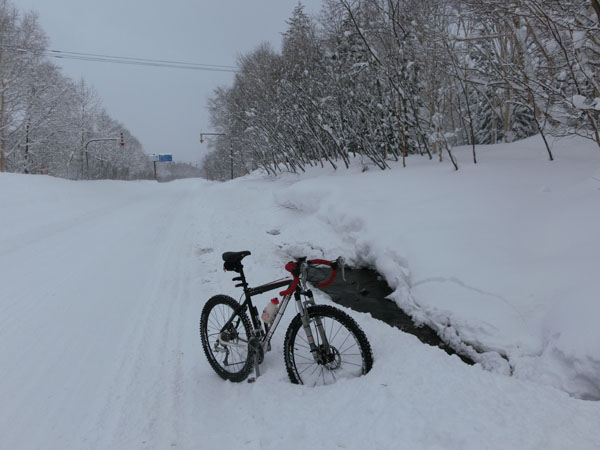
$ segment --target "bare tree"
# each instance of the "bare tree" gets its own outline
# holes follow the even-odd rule
[[[0,0],[0,172],[6,171],[6,154],[13,149],[8,148],[11,135],[18,127],[18,120],[26,106],[25,98],[28,94],[27,87],[32,77],[35,67],[39,64],[41,53],[46,47],[46,38],[38,23],[36,13],[21,14],[8,0]]]

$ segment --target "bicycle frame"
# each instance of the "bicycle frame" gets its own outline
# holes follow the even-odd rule
[[[240,276],[232,279],[232,281],[242,281],[235,287],[243,287],[245,299],[233,313],[221,330],[225,330],[233,321],[236,316],[247,309],[250,311],[253,338],[258,338],[263,356],[268,350],[270,342],[286,310],[293,295],[297,306],[311,351],[316,361],[318,360],[318,349],[314,341],[309,321],[308,307],[315,305],[313,293],[306,285],[306,258],[286,264],[286,269],[293,274],[293,278],[280,280],[254,287],[249,287],[241,266],[239,272]],[[258,312],[251,299],[254,296],[280,288],[285,286],[289,288],[279,293],[282,297],[278,311],[271,325],[265,325],[265,331],[263,331]],[[320,317],[316,317],[315,323],[321,339],[322,350],[329,353],[329,344]],[[229,342],[225,345],[246,349],[250,346],[250,342],[243,344]],[[318,285],[320,286],[331,283],[337,274],[334,268],[330,279]],[[314,260],[307,263],[320,264],[326,264],[331,266],[331,262],[324,260]],[[258,363],[255,368],[258,376]],[[219,336],[217,341],[223,345]],[[302,301],[303,296],[306,300]]]
[[[247,309],[250,313],[250,317],[253,328],[254,337],[261,337],[261,344],[263,351],[267,351],[268,346],[271,339],[280,322],[292,296],[292,293],[285,294],[281,300],[279,309],[273,322],[269,328],[265,323],[265,331],[263,332],[257,308],[254,306],[251,297],[258,295],[286,286],[290,286],[293,281],[292,279],[288,279],[276,281],[255,287],[248,287],[243,272],[241,272],[239,277],[232,279],[237,282],[240,278],[242,283],[235,287],[243,287],[245,299],[224,325],[222,329],[226,329],[237,315]],[[234,344],[228,341],[226,345],[247,348],[249,344]]]

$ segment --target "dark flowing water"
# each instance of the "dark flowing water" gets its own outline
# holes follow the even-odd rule
[[[361,312],[370,313],[373,317],[401,330],[414,335],[422,342],[442,349],[449,354],[457,354],[465,363],[474,364],[472,360],[457,353],[442,340],[433,329],[426,325],[416,326],[411,317],[402,311],[393,301],[386,298],[393,291],[382,277],[374,270],[362,268],[345,268],[346,281],[339,275],[331,285],[321,288],[321,290],[328,294],[334,302]]]

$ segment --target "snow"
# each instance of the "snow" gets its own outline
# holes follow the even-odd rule
[[[411,157],[405,170],[398,164],[383,172],[355,160],[349,171],[314,168],[304,174],[270,177],[257,173],[224,184],[188,179],[169,183],[100,181],[74,182],[43,176],[0,174],[0,449],[153,449],[158,448],[345,449],[533,449],[600,449],[600,403],[582,399],[600,399],[600,331],[596,324],[600,311],[596,281],[600,241],[597,237],[600,193],[600,150],[582,138],[554,142],[555,161],[549,162],[539,137],[511,144],[478,147],[478,165],[470,163],[470,149],[455,149],[461,170],[454,171],[451,164]],[[263,364],[261,378],[254,384],[224,382],[213,372],[202,353],[197,324],[204,301],[220,292],[239,298],[228,273],[221,272],[221,252],[251,249],[244,265],[251,285],[285,276],[283,264],[293,256],[346,257],[352,264],[375,266],[395,291],[391,297],[418,320],[427,323],[479,361],[474,367],[364,314],[346,310],[364,329],[373,347],[375,364],[368,376],[317,389],[289,384],[282,359],[283,334],[293,314],[287,312]],[[270,299],[269,292],[256,301],[260,310]],[[318,295],[317,303],[331,303],[324,295]]]
[[[575,108],[585,110],[585,109],[589,109],[589,105],[587,103],[587,99],[585,96],[579,95],[574,95],[572,98],[572,103]]]

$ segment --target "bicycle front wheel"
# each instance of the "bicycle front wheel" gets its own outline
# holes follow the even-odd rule
[[[287,331],[284,343],[284,357],[289,378],[292,383],[314,386],[331,384],[343,379],[352,378],[364,375],[370,371],[373,363],[372,351],[366,335],[355,321],[343,311],[328,305],[317,305],[308,308],[309,326],[317,352],[312,352],[299,314],[293,319]]]
[[[248,345],[251,335],[251,326],[250,321],[245,311],[236,312],[240,305],[235,299],[224,295],[217,295],[208,300],[202,311],[200,321],[200,334],[204,352],[210,364],[217,374],[224,379],[236,382],[240,382],[246,379],[252,368],[252,360],[250,349]]]

